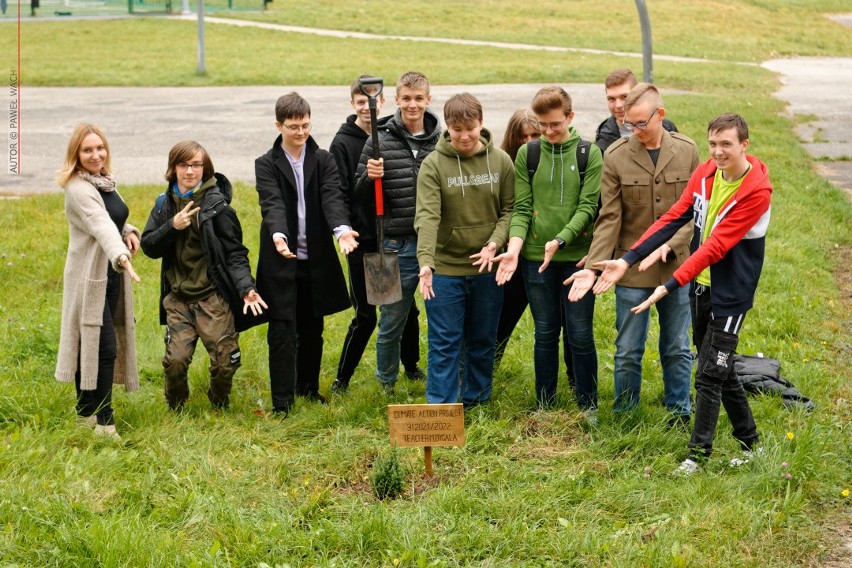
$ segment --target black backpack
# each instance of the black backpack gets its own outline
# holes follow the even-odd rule
[[[540,155],[541,151],[540,140],[533,140],[527,143],[527,161],[528,179],[531,186],[532,180],[540,161]],[[580,190],[583,187],[591,144],[591,142],[580,139],[576,152],[576,159],[579,172]]]

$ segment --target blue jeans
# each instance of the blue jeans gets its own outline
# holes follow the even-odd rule
[[[663,375],[665,407],[672,413],[688,415],[690,411],[690,395],[692,364],[689,342],[689,331],[691,320],[688,287],[681,287],[664,297],[655,304],[658,313],[660,330],[658,346]],[[615,411],[624,411],[639,404],[642,376],[642,363],[650,322],[650,309],[638,314],[632,314],[630,310],[644,301],[653,293],[654,288],[632,288],[618,285],[616,289],[616,327],[617,331],[614,373],[615,385]]]
[[[564,287],[562,282],[580,269],[576,267],[574,262],[551,262],[543,273],[538,272],[541,262],[520,258],[531,312],[535,328],[534,362],[535,366],[535,384],[537,403],[541,406],[547,406],[553,403],[556,395],[559,358],[559,339],[562,323],[560,309],[564,309],[564,317],[568,332],[568,339],[572,354],[577,402],[581,409],[592,409],[597,407],[597,356],[593,335],[593,321],[595,298],[594,294],[588,294],[578,302],[560,301],[561,296],[567,297],[568,288]]]
[[[400,362],[400,342],[419,281],[419,266],[416,256],[417,242],[415,236],[401,238],[385,238],[384,243],[385,251],[397,253],[400,267],[402,298],[399,302],[380,306],[376,345],[377,379],[384,385],[393,385],[397,381]]]
[[[433,275],[434,298],[425,302],[428,324],[429,355],[426,388],[426,398],[429,403],[458,403],[460,390],[462,403],[467,407],[486,401],[491,396],[497,327],[503,303],[503,294],[492,273],[467,276],[453,276]]]

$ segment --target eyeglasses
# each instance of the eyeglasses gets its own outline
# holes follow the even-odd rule
[[[646,120],[641,122],[633,123],[624,121],[624,127],[630,130],[634,129],[644,130],[648,127],[649,123],[658,111],[660,107],[656,107],[652,112]]]
[[[181,162],[177,164],[177,169],[182,171],[186,171],[190,169],[199,170],[203,169],[204,164],[202,162],[198,162],[188,163]]]
[[[548,130],[556,131],[563,127],[567,119],[560,121],[547,123],[543,122],[538,123],[540,129],[542,133]]]
[[[291,124],[289,125],[281,123],[281,125],[285,128],[290,132],[294,134],[301,131],[305,132],[309,132],[312,126],[310,122],[307,122],[300,125]]]

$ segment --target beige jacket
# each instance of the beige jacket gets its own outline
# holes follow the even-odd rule
[[[659,156],[655,167],[646,149],[635,136],[621,139],[611,145],[605,155],[601,187],[601,207],[594,229],[594,237],[585,266],[590,267],[595,262],[621,258],[649,227],[675,204],[685,189],[690,176],[700,162],[695,142],[681,134],[664,131]],[[690,222],[679,230],[668,243],[675,256],[670,254],[666,263],[659,262],[644,272],[638,272],[638,264],[629,269],[619,284],[627,287],[653,288],[665,283],[690,254],[689,245],[694,225]]]
[[[65,209],[69,225],[69,243],[63,278],[63,295],[59,351],[55,375],[56,379],[63,382],[74,382],[79,356],[81,371],[81,390],[95,390],[97,381],[99,340],[106,294],[107,274],[107,261],[121,274],[121,288],[114,320],[117,348],[114,382],[125,385],[127,391],[137,390],[139,386],[135,345],[135,328],[130,277],[117,262],[122,254],[131,255],[123,239],[130,232],[139,233],[138,229],[126,223],[120,236],[108,213],[98,190],[80,177],[73,177],[65,191]]]

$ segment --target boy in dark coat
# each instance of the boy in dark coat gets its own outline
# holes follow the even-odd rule
[[[276,128],[281,133],[270,150],[255,161],[256,183],[262,218],[260,230],[260,254],[257,274],[258,288],[269,301],[270,320],[267,337],[273,412],[286,416],[297,394],[313,400],[326,401],[319,392],[319,376],[322,356],[324,316],[343,311],[350,306],[346,285],[332,235],[337,237],[341,252],[348,254],[356,249],[358,233],[351,229],[346,200],[341,188],[334,159],[327,151],[321,150],[310,135],[310,105],[296,93],[290,93],[279,98],[276,104]]]

